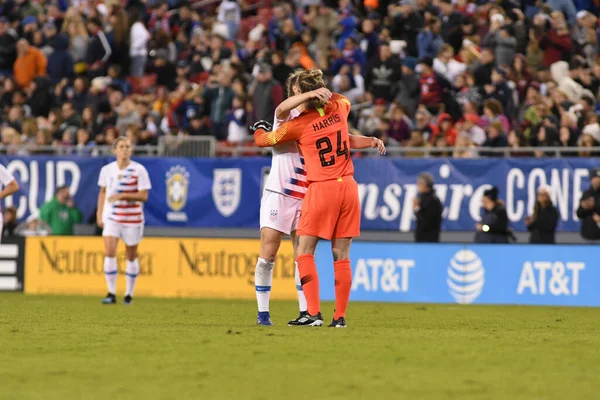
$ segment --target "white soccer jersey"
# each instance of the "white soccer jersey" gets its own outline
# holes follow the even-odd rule
[[[106,193],[105,202],[103,210],[103,222],[110,221],[130,226],[137,225],[143,225],[144,221],[143,207],[143,203],[138,201],[129,201],[121,200],[111,203],[108,200],[110,196],[120,193],[135,192],[151,189],[151,182],[147,171],[143,165],[133,161],[124,169],[120,170],[116,161],[103,167],[100,173],[98,186],[106,188]]]
[[[306,172],[303,158],[299,153],[296,142],[288,142],[272,147],[272,162],[270,172],[265,185],[265,189],[299,199],[303,199],[308,185],[306,179]],[[282,120],[274,118],[273,130],[276,130],[282,124],[299,116],[301,113],[294,109],[289,113],[288,117]]]

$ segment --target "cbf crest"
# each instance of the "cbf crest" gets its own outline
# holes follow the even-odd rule
[[[173,211],[167,212],[167,221],[187,221],[188,219],[187,214],[181,211],[186,205],[189,189],[189,173],[186,168],[180,165],[175,165],[166,173],[166,181],[167,205]]]
[[[214,204],[221,215],[225,217],[229,217],[237,211],[241,197],[241,181],[242,173],[240,168],[230,168],[228,169],[214,169],[212,192]]]

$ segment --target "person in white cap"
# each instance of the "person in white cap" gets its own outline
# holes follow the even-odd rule
[[[552,188],[547,185],[543,185],[538,188],[536,201],[533,214],[525,218],[525,223],[528,229],[531,233],[530,238],[530,243],[535,244],[555,244],[555,234],[559,218],[559,212],[552,202]]]

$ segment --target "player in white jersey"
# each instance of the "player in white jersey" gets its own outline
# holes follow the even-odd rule
[[[0,164],[0,186],[3,188],[0,192],[0,200],[1,200],[11,195],[19,190],[19,186],[15,178],[7,168]],[[2,237],[3,225],[3,218],[0,218],[0,238]]]
[[[120,238],[124,243],[126,248],[126,287],[124,303],[128,305],[132,303],[136,280],[140,270],[138,258],[138,245],[143,237],[144,223],[143,203],[147,201],[151,183],[147,170],[140,164],[130,159],[132,150],[130,140],[124,137],[118,137],[113,145],[113,150],[116,156],[116,161],[104,166],[101,171],[98,182],[100,189],[98,200],[97,220],[99,226],[103,228],[103,234],[105,247],[104,271],[109,294],[102,300],[102,304],[116,304],[117,262],[116,258],[117,246]]]
[[[259,257],[255,270],[255,287],[258,306],[257,325],[271,326],[269,303],[274,263],[283,235],[291,236],[295,256],[297,246],[296,233],[304,196],[308,186],[303,158],[299,153],[295,142],[289,142],[274,147],[270,173],[266,183],[261,201],[260,218],[261,243]],[[289,97],[276,108],[272,131],[276,130],[280,125],[300,115],[304,109],[304,103],[314,97],[327,101],[332,95],[328,89],[324,88],[302,94],[296,84],[297,74],[302,71],[297,71],[288,78],[286,85],[287,93]],[[307,305],[301,285],[297,264],[295,264],[295,280],[298,296],[300,315],[295,319],[288,322],[289,327],[297,325],[307,314]],[[355,136],[350,139],[350,148],[385,148],[380,139]]]

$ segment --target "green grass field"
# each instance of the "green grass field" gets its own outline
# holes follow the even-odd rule
[[[600,386],[600,309],[415,305],[351,303],[348,315],[349,329],[291,328],[284,325],[288,318],[297,315],[293,302],[275,302],[272,307],[275,328],[254,327],[255,303],[251,301],[224,301],[137,299],[134,306],[100,306],[98,298],[82,297],[28,296],[18,294],[0,294],[0,399],[282,399],[561,399],[598,399]],[[332,304],[324,304],[323,311],[332,310]]]

